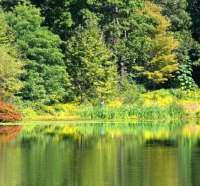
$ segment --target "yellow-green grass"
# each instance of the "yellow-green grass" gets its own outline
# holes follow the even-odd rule
[[[58,104],[50,106],[46,106],[42,105],[39,107],[35,107],[30,106],[22,107],[21,111],[24,116],[24,120],[55,120],[67,121],[104,120],[124,120],[128,121],[137,120],[177,120],[189,118],[200,118],[200,91],[165,90],[161,89],[162,90],[153,91],[145,93],[140,95],[140,99],[133,102],[126,102],[126,98],[122,96],[118,97],[113,100],[105,102],[104,106],[96,105],[91,104],[93,103],[82,104],[70,103],[62,104]]]

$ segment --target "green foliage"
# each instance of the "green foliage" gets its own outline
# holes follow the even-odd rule
[[[195,43],[195,47],[191,54],[192,58],[194,62],[194,65],[197,65],[198,67],[194,69],[193,77],[196,83],[200,86],[199,76],[200,60],[200,18],[199,20],[200,12],[200,1],[196,0],[188,0],[188,12],[190,13],[192,20],[191,30],[193,37],[197,42]]]
[[[145,4],[146,5],[145,9],[143,13],[144,15],[146,14],[153,22],[152,26],[151,35],[150,32],[148,37],[147,35],[145,42],[146,48],[146,59],[141,61],[141,60],[137,62],[136,63],[132,68],[136,71],[138,72],[138,76],[144,79],[146,77],[148,84],[147,82],[147,86],[150,83],[154,85],[157,85],[161,83],[164,83],[173,77],[173,73],[178,70],[178,63],[176,59],[176,56],[174,52],[178,45],[178,43],[168,31],[167,31],[170,25],[169,21],[163,16],[162,17],[161,12],[162,8],[152,3],[147,1]]]
[[[151,1],[139,0],[46,0],[39,1],[30,0],[0,2],[6,12],[6,23],[2,12],[0,18],[0,96],[8,97],[19,89],[18,95],[29,103],[36,103],[40,106],[39,110],[45,110],[41,104],[52,104],[70,100],[89,102],[95,105],[99,105],[100,100],[110,101],[119,100],[125,103],[144,103],[140,95],[145,92],[144,87],[150,89],[171,87],[186,90],[196,89],[199,84],[200,45],[199,37],[199,2],[195,0],[155,0]],[[19,55],[25,60],[24,73],[20,76],[24,86],[20,89],[21,85],[18,79],[21,73],[22,64]],[[162,101],[159,92],[154,95]],[[14,47],[16,43],[21,53]],[[47,105],[49,112],[55,113]]]
[[[198,103],[200,99],[200,90],[198,89],[192,90],[188,90],[186,91],[182,89],[170,89],[168,92],[175,98],[177,98],[179,100],[188,100]],[[166,90],[165,91],[166,93]]]
[[[195,112],[197,113],[195,113],[197,118],[200,118],[200,109]]]
[[[192,29],[194,38],[198,40],[199,43],[200,41],[200,22],[199,18],[200,14],[199,10],[200,8],[200,2],[197,0],[187,0],[189,6],[188,7],[188,12],[190,13],[192,20]]]
[[[76,16],[77,12],[75,9],[76,9],[76,6],[73,5],[75,1],[73,0],[56,0],[48,1],[50,0],[37,1],[31,0],[32,3],[41,8],[41,12],[43,16],[48,17],[48,19],[45,19],[45,20],[44,24],[49,27],[49,29],[55,33],[59,34],[63,40],[64,39],[69,38],[69,34],[70,36],[72,32],[72,26],[74,29],[74,22],[73,18]],[[73,11],[73,16],[72,13],[72,9]],[[79,3],[78,1],[77,4]],[[69,6],[71,5],[72,7]]]
[[[19,47],[23,53],[24,57],[26,61],[25,67],[26,71],[22,77],[22,79],[24,82],[24,86],[19,95],[24,99],[33,100],[46,100],[46,102],[52,102],[61,101],[68,94],[67,87],[69,84],[68,76],[65,69],[66,68],[63,59],[63,55],[60,49],[61,41],[59,37],[51,32],[45,27],[40,26],[44,20],[44,18],[40,16],[40,10],[31,5],[17,5],[13,10],[13,11],[7,14],[7,19],[8,23],[12,29],[15,33],[16,37],[16,42]]]
[[[66,64],[67,68],[73,88],[74,94],[79,100],[84,101],[93,98],[107,99],[109,97],[113,95],[113,91],[118,81],[117,79],[117,75],[115,66],[115,62],[112,57],[112,53],[106,46],[101,32],[96,23],[91,21],[86,23],[86,27],[79,27],[76,31],[74,35],[67,43],[66,53],[67,57]]]
[[[193,90],[197,88],[197,86],[194,81],[192,77],[192,68],[190,63],[185,64],[181,65],[178,72],[177,71],[178,76],[177,74],[178,83],[181,89],[182,88],[184,90]]]
[[[198,46],[197,44],[192,37],[191,33],[189,30],[185,31],[180,31],[175,33],[175,37],[179,40],[180,44],[180,45],[177,51],[177,57],[179,62],[179,66],[180,68],[175,79],[175,87],[181,87],[186,90],[187,89],[192,89],[196,87],[197,87],[194,80],[194,75],[192,67],[195,63],[197,63],[196,59],[193,57],[194,53]]]
[[[151,3],[140,0],[120,1],[112,0],[100,1],[102,0],[93,1],[63,1],[58,3],[57,1],[49,1],[45,0],[44,2],[35,3],[42,8],[43,14],[47,17],[46,24],[48,25],[65,40],[69,39],[77,26],[82,24],[86,20],[92,19],[97,21],[104,32],[106,44],[112,49],[114,58],[115,58],[120,76],[124,76],[123,70],[124,71],[128,72],[128,76],[132,77],[133,79],[146,84],[157,84],[165,82],[172,77],[173,72],[177,70],[178,66],[173,51],[176,47],[177,43],[167,31],[169,25],[166,19],[160,15],[161,9]],[[61,20],[64,14],[68,15],[65,23]],[[59,26],[55,26],[58,22]],[[58,27],[62,27],[60,31]],[[63,29],[66,31],[64,35]],[[68,58],[67,53],[65,58]]]
[[[166,1],[164,0],[153,0],[153,2],[162,6],[163,8],[163,14],[169,18],[171,22],[171,30],[174,32],[179,31],[188,30],[188,29],[191,25],[191,18],[189,12],[187,12],[188,3],[187,0],[175,0],[177,1],[171,0]]]
[[[146,92],[146,90],[144,86],[142,85],[138,85],[134,82],[130,82],[132,81],[127,79],[128,78],[124,78],[120,81],[119,86],[118,97],[120,97],[123,101],[124,104],[132,104],[130,103],[134,104],[136,103],[140,104],[143,100],[141,98],[141,94],[145,92]]]
[[[143,120],[141,119],[148,119],[152,120],[157,119],[171,119],[171,120],[175,119],[179,119],[184,116],[184,110],[182,106],[175,103],[174,103],[172,104],[171,104],[166,108],[159,107],[158,105],[148,106],[142,106],[128,105],[116,108],[102,107],[87,107],[80,111],[79,113],[81,117],[91,119],[128,119],[135,118]]]
[[[168,114],[172,117],[170,118],[176,118],[177,117],[181,118],[184,117],[185,111],[182,105],[175,103],[177,102],[173,102],[170,104],[169,105],[167,109]]]
[[[180,69],[177,75],[176,82],[174,85],[176,87],[184,87],[184,89],[190,89],[195,87],[196,85],[193,79],[193,74],[194,74],[191,70],[192,65],[198,61],[198,44],[194,39],[192,36],[192,32],[191,27],[194,24],[191,15],[195,15],[195,17],[197,13],[198,12],[194,13],[197,9],[193,6],[191,4],[192,1],[182,0],[177,0],[176,2],[173,0],[166,1],[164,0],[155,0],[153,1],[163,6],[163,14],[167,16],[170,20],[171,24],[171,26],[170,30],[174,32],[174,37],[180,42],[179,46],[177,50],[177,59],[179,63],[180,67]],[[182,82],[187,80],[187,83]],[[190,12],[187,10],[191,8]],[[189,70],[192,73],[188,73]]]
[[[18,52],[13,41],[13,36],[5,20],[5,17],[3,12],[0,8],[0,97],[8,98],[12,96],[12,94],[19,90],[22,84],[19,80],[19,77],[22,72],[22,68],[23,64],[19,57]]]

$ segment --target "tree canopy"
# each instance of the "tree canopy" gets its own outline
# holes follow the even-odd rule
[[[0,9],[0,98],[3,97],[9,97],[14,93],[20,89],[22,85],[19,79],[19,77],[22,72],[22,68],[23,64],[22,60],[21,60],[18,52],[19,52],[14,43],[14,38],[10,29],[5,20],[5,17],[3,13],[2,9]]]
[[[148,89],[170,88],[195,89],[200,85],[199,74],[200,76],[200,66],[199,13],[200,5],[198,0],[153,0],[149,1],[145,0],[41,0],[14,0],[12,1],[1,1],[2,8],[0,20],[0,72],[0,86],[2,94],[11,94],[18,90],[16,95],[20,96],[23,100],[38,101],[42,101],[47,104],[71,100],[83,100],[111,98],[115,96],[116,92],[120,92],[120,86],[125,82],[129,82],[131,87],[134,84],[143,85]],[[22,72],[22,60],[24,65]]]
[[[8,23],[13,30],[15,34],[17,46],[21,49],[25,60],[25,68],[26,70],[21,79],[24,83],[24,86],[21,90],[20,95],[25,99],[35,100],[40,99],[47,99],[53,101],[60,100],[67,95],[67,88],[69,84],[68,77],[65,65],[63,60],[64,56],[61,51],[60,46],[62,42],[58,35],[54,34],[45,27],[42,26],[42,23],[45,19],[41,17],[39,9],[38,9],[31,5],[17,5],[13,10],[6,15]]]

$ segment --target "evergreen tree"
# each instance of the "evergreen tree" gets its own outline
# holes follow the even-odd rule
[[[47,17],[49,19],[45,19],[45,20],[44,24],[49,27],[51,31],[57,34],[59,34],[62,39],[66,40],[69,36],[72,31],[71,27],[75,26],[74,25],[73,17],[72,12],[70,6],[74,1],[75,0],[44,0],[40,1],[32,0],[30,1],[38,7],[41,8],[41,12],[43,16]],[[73,9],[73,13],[75,13],[75,9]]]
[[[193,66],[193,72],[192,74],[194,79],[196,83],[200,86],[200,78],[199,80],[200,72],[200,18],[199,20],[200,14],[200,1],[196,0],[187,0],[188,4],[188,8],[187,9],[189,13],[191,16],[192,20],[192,24],[191,29],[193,37],[197,42],[196,47],[192,52],[192,61],[194,61]]]
[[[66,53],[67,59],[66,63],[69,75],[70,76],[75,96],[82,101],[88,100],[94,98],[106,99],[113,94],[114,89],[117,82],[117,77],[115,61],[113,59],[111,51],[107,48],[104,42],[103,36],[96,23],[90,21],[86,23],[86,26],[82,27],[80,26],[75,32],[74,36],[68,41],[67,45],[67,49]]]
[[[90,1],[86,0],[44,0],[40,1],[34,0],[30,0],[33,4],[42,9],[41,10],[42,15],[46,17],[44,24],[50,28],[52,32],[56,33],[60,36],[62,40],[68,40],[73,34],[74,30],[78,25],[83,23],[84,17],[85,12],[89,11],[90,13],[91,11],[94,7],[90,5]],[[95,13],[94,14],[90,14],[90,18],[92,18]]]
[[[152,50],[158,49],[159,47],[155,48],[158,43],[155,42],[160,33],[159,32],[155,38],[155,31],[159,29],[157,25],[162,23],[157,23],[158,20],[144,12],[145,4],[143,0],[132,0],[128,1],[122,0],[96,0],[84,1],[80,0],[74,1],[73,0],[65,2],[65,1],[59,2],[63,5],[61,7],[57,1],[53,1],[43,0],[45,1],[36,3],[41,7],[43,12],[46,17],[50,17],[50,19],[46,21],[47,24],[53,26],[53,30],[57,33],[55,23],[64,23],[61,19],[62,16],[57,16],[64,12],[69,12],[66,14],[70,15],[70,19],[65,19],[69,25],[68,30],[65,28],[67,35],[65,38],[61,31],[59,33],[65,41],[67,40],[75,27],[82,24],[85,19],[94,19],[97,21],[104,32],[106,44],[112,49],[116,62],[117,62],[118,72],[120,76],[124,76],[124,71],[128,72],[127,75],[140,82],[145,82],[140,80],[146,78],[146,83],[151,84],[156,74],[159,79],[156,84],[165,82],[172,77],[172,73],[177,69],[177,64],[167,69],[165,68],[162,73],[149,74],[144,76],[144,72],[138,72],[133,69],[134,66],[140,66],[140,63],[157,71],[162,67],[155,67],[155,65],[147,65],[152,58]],[[174,51],[177,42],[171,36],[167,37],[159,42],[165,42],[164,44],[170,45],[170,42],[175,43],[174,48],[168,49],[168,58],[163,61],[162,69],[168,65],[167,61],[174,64],[176,63]],[[169,35],[167,32],[168,26],[162,29],[162,35]],[[157,51],[156,55],[161,55],[163,47]],[[161,12],[157,7],[157,14],[161,14]],[[150,49],[154,47],[154,49]]]
[[[105,44],[112,52],[112,60],[115,61],[113,68],[117,68],[119,76],[123,77],[128,76],[129,81],[133,81],[144,84],[148,87],[161,87],[172,86],[172,82],[174,87],[180,87],[188,89],[194,88],[195,84],[194,79],[198,83],[199,68],[193,65],[199,65],[198,43],[192,38],[194,37],[198,42],[198,5],[198,1],[192,0],[176,0],[176,2],[172,0],[154,0],[150,2],[143,0],[68,0],[44,0],[40,1],[34,0],[25,0],[41,8],[41,13],[46,18],[45,20],[40,16],[34,19],[29,26],[30,32],[26,35],[27,29],[17,28],[20,32],[18,42],[22,49],[26,53],[25,57],[29,59],[27,62],[26,68],[30,70],[22,79],[27,83],[23,91],[25,95],[31,95],[33,99],[39,99],[44,98],[48,95],[53,95],[52,92],[59,87],[59,83],[54,87],[52,81],[44,77],[49,77],[56,74],[54,68],[59,71],[53,64],[50,71],[50,67],[53,61],[59,61],[58,58],[48,57],[54,60],[46,60],[48,55],[44,51],[42,46],[42,52],[37,48],[28,42],[28,46],[25,41],[33,40],[35,37],[40,43],[44,39],[48,40],[47,36],[50,32],[45,28],[40,25],[48,26],[51,31],[59,35],[67,44],[67,51],[65,54],[67,69],[73,82],[73,86],[76,96],[90,97],[93,85],[96,92],[94,84],[84,88],[77,85],[74,79],[73,71],[85,71],[75,68],[72,60],[73,56],[79,56],[73,52],[72,48],[81,56],[80,52],[69,44],[76,41],[79,35],[83,34],[83,30],[90,30],[89,25],[90,20],[95,20],[98,24],[104,37]],[[59,48],[61,41],[56,42],[55,36],[50,36],[54,43],[60,43],[53,46]],[[60,67],[64,70],[64,65],[60,63],[55,63]],[[61,45],[64,52],[65,45]],[[30,9],[36,9],[32,5]],[[88,24],[84,26],[86,19]],[[46,69],[44,72],[38,69]],[[93,95],[100,95],[98,92]],[[34,34],[35,32],[44,34]],[[73,33],[76,29],[76,34]],[[41,93],[37,94],[38,90]],[[175,81],[168,81],[174,79]]]
[[[12,12],[8,13],[7,20],[9,24],[12,28],[16,35],[16,42],[20,48],[23,54],[26,61],[25,67],[26,71],[22,78],[25,85],[20,94],[24,99],[31,100],[40,100],[44,99],[48,102],[53,100],[53,102],[62,100],[67,95],[68,91],[67,86],[69,85],[68,76],[66,72],[66,69],[63,58],[64,57],[59,48],[62,42],[59,37],[51,32],[45,27],[40,26],[44,22],[44,18],[40,16],[40,10],[31,5],[19,5],[14,8]]]
[[[101,16],[98,16],[101,18],[100,23],[102,26],[106,36],[106,41],[113,51],[118,65],[119,74],[122,75],[124,70],[128,71],[128,75],[138,82],[148,85],[164,83],[173,76],[173,73],[179,68],[176,60],[176,56],[174,52],[177,46],[177,42],[168,32],[169,22],[161,14],[161,8],[149,2],[137,1],[129,0],[131,1],[115,1],[110,0],[108,1],[92,1],[91,3],[95,4],[97,11]]]
[[[90,1],[98,15],[99,15],[100,23],[106,35],[106,41],[112,49],[118,65],[118,70],[120,75],[123,76],[124,69],[132,79],[140,83],[145,83],[147,86],[152,84],[157,85],[161,83],[164,83],[170,79],[178,68],[176,57],[174,51],[177,47],[177,42],[168,31],[170,25],[166,18],[161,15],[161,8],[152,3],[139,0],[132,0],[128,1],[122,0],[106,0],[102,1]]]
[[[131,54],[133,57],[132,53],[136,54],[126,43],[130,41],[128,37],[133,32],[140,35],[144,35],[144,30],[148,30],[148,25],[144,22],[146,21],[144,16],[138,13],[143,7],[143,2],[140,0],[132,0],[128,1],[122,0],[100,0],[96,1],[89,1],[89,4],[93,7],[92,12],[96,12],[99,18],[99,22],[105,34],[105,39],[108,45],[112,50],[115,58],[117,62],[118,72],[122,80],[124,75],[124,71],[127,70],[130,75],[129,67],[132,61],[130,58]]]
[[[190,15],[191,15],[192,21],[192,27],[193,35],[196,41],[197,40],[199,43],[200,41],[200,19],[199,21],[200,13],[200,1],[198,0],[187,0],[188,4],[188,8],[187,9]]]

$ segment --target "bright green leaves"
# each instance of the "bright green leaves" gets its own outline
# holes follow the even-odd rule
[[[62,2],[63,6],[59,5],[56,1],[49,1],[45,0],[44,3],[39,3],[45,16],[49,18],[46,22],[49,26],[57,21],[61,21],[62,16],[58,17],[63,11],[71,14],[73,24],[65,30],[65,37],[62,32],[57,32],[57,28],[53,26],[55,32],[60,34],[64,40],[70,39],[75,27],[82,25],[89,21],[94,20],[99,23],[99,25],[103,32],[107,46],[113,51],[113,57],[115,58],[118,70],[120,75],[123,75],[122,71],[126,71],[128,76],[141,83],[152,84],[158,84],[167,82],[173,75],[172,75],[178,68],[178,66],[174,52],[177,47],[177,41],[172,37],[168,31],[171,23],[163,16],[161,14],[162,9],[152,3],[146,2],[142,0],[131,0],[127,1],[123,0],[93,0],[87,1],[79,0],[75,1],[73,0],[68,2],[68,4]],[[155,74],[159,74],[159,78],[155,81]],[[136,71],[137,67],[144,70],[142,71]],[[68,58],[67,53],[65,58]],[[122,68],[121,64],[125,65]],[[51,11],[51,16],[49,13]]]
[[[34,8],[33,6],[20,5],[13,9],[13,14],[10,14],[7,16],[9,21],[9,25],[11,25],[13,30],[18,30],[20,31],[15,34],[19,37],[21,37],[29,32],[33,32],[37,29],[41,27],[40,26],[44,20],[44,18],[40,16],[40,12],[39,9]],[[15,16],[12,15],[14,14]]]
[[[19,77],[22,72],[22,68],[23,64],[19,57],[17,53],[18,53],[17,49],[14,47],[14,43],[12,41],[13,37],[7,24],[5,20],[5,17],[3,12],[0,8],[0,98],[3,97],[8,97],[12,96],[12,94],[19,90],[22,84],[19,80]]]
[[[66,54],[68,57],[66,63],[75,96],[82,101],[92,98],[102,98],[107,99],[112,92],[114,87],[117,82],[115,61],[113,60],[111,51],[107,48],[104,42],[102,34],[95,22],[88,22],[87,26],[83,27],[79,27],[76,31],[73,37],[68,41],[67,45]]]
[[[177,80],[180,87],[181,88],[184,90],[192,90],[197,88],[197,86],[194,81],[192,77],[192,70],[193,72],[191,62],[186,63],[188,64],[182,64],[180,67],[179,71],[177,73]]]
[[[21,83],[18,78],[21,73],[22,63],[21,61],[11,54],[9,50],[15,50],[15,49],[11,47],[12,48],[4,47],[0,46],[0,97],[4,96],[5,97],[9,97],[13,94],[12,93],[17,91],[21,87]]]
[[[47,102],[53,102],[63,100],[61,99],[67,95],[67,86],[69,85],[68,76],[65,69],[66,69],[63,59],[64,55],[62,54],[60,49],[61,41],[59,37],[51,32],[45,27],[42,27],[41,25],[44,19],[40,15],[40,11],[33,6],[29,5],[19,5],[14,8],[12,12],[7,15],[7,19],[9,24],[12,28],[16,35],[16,41],[24,55],[27,60],[25,67],[26,71],[22,78],[25,83],[20,95],[25,99],[35,100],[39,100],[43,99]],[[59,96],[59,100],[57,99]]]
[[[134,82],[145,85],[148,89],[172,86],[172,80],[176,79],[174,86],[183,88],[187,87],[190,89],[194,83],[191,79],[194,78],[197,84],[198,73],[193,73],[192,70],[199,71],[193,66],[199,64],[199,45],[192,37],[197,39],[198,31],[198,12],[199,3],[194,0],[188,0],[189,8],[186,0],[155,0],[151,1],[137,0],[46,0],[40,1],[28,0],[24,1],[29,5],[12,5],[13,9],[7,8],[11,11],[7,14],[7,20],[16,37],[15,41],[21,50],[22,55],[26,62],[25,67],[26,71],[21,78],[24,82],[24,86],[20,94],[24,99],[31,100],[44,100],[49,103],[63,100],[65,98],[83,101],[87,100],[111,97],[122,88],[123,81],[127,80],[131,83]],[[10,42],[5,34],[7,27],[0,25],[0,44],[5,45]],[[192,36],[191,26],[194,32]],[[2,55],[5,59],[5,51]],[[68,92],[72,93],[70,98]],[[192,12],[193,8],[196,14]],[[30,4],[33,3],[36,7]]]

